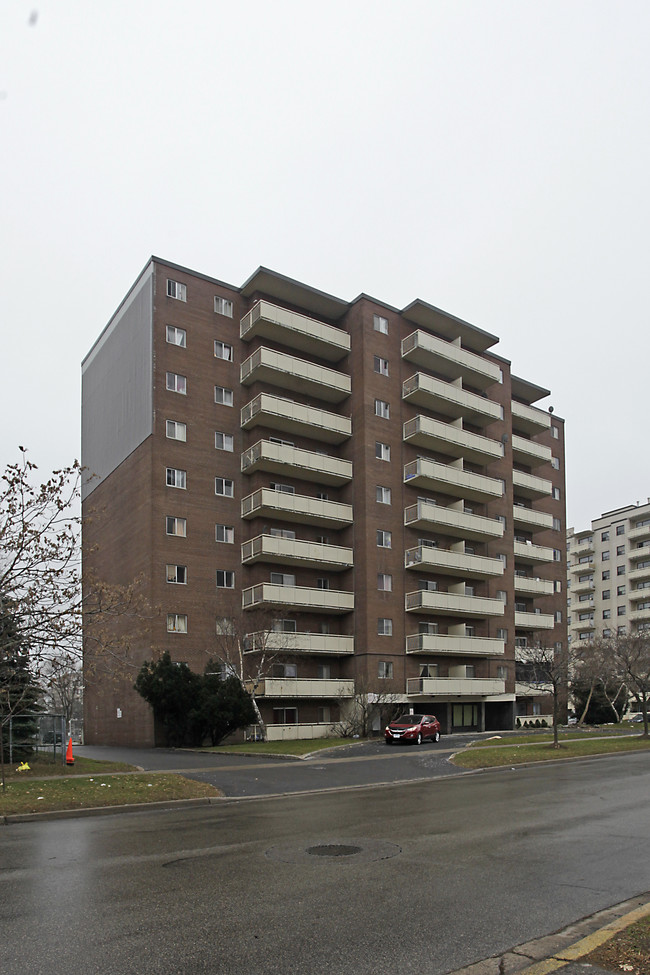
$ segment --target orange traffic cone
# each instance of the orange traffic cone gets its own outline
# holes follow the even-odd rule
[[[66,755],[66,765],[74,765],[74,760],[72,746],[72,741],[70,737],[69,739]]]

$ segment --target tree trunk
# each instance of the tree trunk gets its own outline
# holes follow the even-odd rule
[[[257,722],[260,728],[261,737],[264,742],[267,738],[266,726],[261,714],[260,710],[255,697],[254,690],[251,693],[251,699],[254,710],[257,718]]]
[[[579,725],[582,725],[585,719],[591,700],[593,693],[595,683],[596,682],[592,681],[589,692],[585,707],[581,716],[578,722]]]

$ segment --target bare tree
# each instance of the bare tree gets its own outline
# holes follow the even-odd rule
[[[618,635],[613,642],[613,653],[620,676],[627,684],[628,688],[638,701],[643,715],[644,732],[643,736],[647,738],[649,734],[650,686],[650,633],[646,630],[641,631],[637,630],[628,635]]]
[[[73,718],[80,718],[82,709],[83,673],[77,658],[69,653],[65,653],[50,660],[46,669],[45,686],[46,695],[54,708],[59,710],[64,716],[66,729],[70,729],[70,723]]]
[[[545,646],[538,641],[535,645],[517,649],[516,680],[532,688],[551,693],[553,704],[553,747],[559,748],[558,729],[563,711],[565,710],[569,676],[569,656],[567,651]]]
[[[355,687],[353,697],[340,697],[340,710],[344,713],[335,727],[335,732],[341,737],[354,737],[367,738],[371,733],[375,717],[379,716],[380,723],[388,723],[401,699],[395,680],[391,679],[370,681],[359,675],[355,681]]]
[[[576,688],[581,686],[588,689],[585,704],[577,724],[583,724],[595,691],[599,691],[607,701],[618,724],[627,700],[627,687],[626,678],[621,674],[614,650],[616,642],[601,634],[588,641],[582,641],[574,646],[572,652],[572,683]]]

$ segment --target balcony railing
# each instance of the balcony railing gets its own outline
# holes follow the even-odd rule
[[[464,470],[458,467],[440,463],[424,458],[418,458],[404,466],[404,482],[417,487],[426,487],[456,498],[483,501],[501,497],[503,492],[501,481]]]
[[[640,563],[632,570],[628,574],[628,579],[630,582],[650,578],[650,559],[645,562]]]
[[[457,655],[472,655],[484,657],[504,655],[505,649],[505,644],[503,640],[491,638],[470,636],[461,636],[445,634],[418,633],[406,636],[406,652],[414,654],[430,654],[447,653]]]
[[[256,690],[256,697],[273,698],[327,698],[331,699],[350,698],[354,696],[354,680],[344,679],[288,678],[264,678]]]
[[[486,425],[502,419],[502,409],[500,404],[445,381],[418,372],[403,383],[402,392],[403,399],[418,406],[426,407],[453,419],[462,418],[478,426]]]
[[[640,541],[644,539],[650,540],[650,521],[644,525],[633,527],[631,527],[628,536],[628,541]]]
[[[516,504],[513,504],[513,521],[515,526],[524,527],[532,531],[552,529],[553,525],[553,516],[549,513],[539,511]]]
[[[258,517],[269,517],[280,520],[295,523],[321,525],[333,528],[340,528],[353,523],[353,506],[298,494],[289,494],[268,488],[261,488],[241,500],[241,518],[248,519]]]
[[[242,363],[240,370],[240,380],[243,385],[248,386],[258,381],[330,402],[337,403],[345,399],[351,393],[351,382],[350,377],[336,370],[265,347],[261,347]]]
[[[513,430],[519,430],[527,434],[532,435],[550,429],[551,423],[551,419],[550,414],[539,409],[513,400],[511,405],[512,407],[512,422]]]
[[[638,547],[630,550],[628,554],[628,559],[632,562],[650,559],[650,541],[644,543]]]
[[[533,595],[552,595],[554,591],[553,582],[550,580],[546,580],[534,577],[522,576],[515,574],[514,581],[514,588],[517,593]]]
[[[247,474],[260,470],[324,484],[341,484],[351,481],[353,473],[352,462],[322,453],[282,444],[277,444],[267,440],[260,440],[241,454],[241,471]]]
[[[505,681],[501,679],[487,678],[464,678],[449,677],[445,678],[407,678],[407,696],[434,696],[442,698],[450,697],[481,698],[505,694]]]
[[[490,518],[425,501],[418,501],[417,503],[406,508],[404,514],[404,526],[415,528],[426,528],[433,525],[440,530],[442,534],[465,539],[482,541],[502,538],[504,529],[502,523]]]
[[[354,609],[354,593],[346,591],[279,585],[272,583],[261,583],[242,591],[242,609],[250,609],[268,606],[276,606],[297,611],[301,610],[322,613],[342,614],[350,612]]]
[[[329,361],[338,362],[350,351],[350,335],[342,330],[273,304],[267,301],[259,301],[240,321],[240,337],[247,342],[257,336],[277,341],[289,347]]]
[[[242,564],[253,564],[259,561],[281,564],[298,565],[335,571],[342,571],[353,566],[353,549],[341,546],[296,539],[291,539],[269,534],[262,534],[241,544]]]
[[[496,364],[456,345],[422,331],[417,330],[402,341],[402,357],[438,374],[450,379],[462,378],[467,384],[480,389],[485,389],[500,381],[500,369]]]
[[[517,470],[513,470],[513,486],[515,493],[523,497],[532,499],[550,496],[552,491],[552,485],[551,481],[523,472]]]
[[[554,559],[554,553],[552,548],[538,545],[528,541],[524,542],[515,541],[513,545],[515,559],[525,563],[530,562],[552,562]]]
[[[302,654],[322,654],[330,656],[346,656],[354,653],[354,639],[353,635],[326,634],[311,632],[288,632],[263,630],[247,634],[248,652],[258,652],[265,650],[273,653]]]
[[[527,612],[515,611],[515,629],[533,630],[552,629],[555,624],[553,615],[531,612]]]
[[[496,617],[504,616],[505,608],[504,603],[499,599],[473,596],[455,593],[426,590],[420,590],[405,594],[405,608],[407,612],[433,613],[446,616],[475,618]]]
[[[503,456],[503,445],[499,442],[464,430],[449,423],[445,423],[427,416],[419,415],[403,423],[403,438],[405,442],[433,450],[457,458],[462,457],[468,460],[483,463],[499,459]]]
[[[309,406],[267,393],[261,393],[241,409],[241,428],[250,429],[258,425],[290,434],[301,435],[333,444],[340,444],[351,436],[352,427],[350,418],[338,415],[315,407]]]
[[[595,588],[594,576],[592,574],[589,579],[581,582],[577,579],[571,583],[571,593],[576,594],[588,592],[593,592]]]
[[[498,559],[457,552],[425,546],[418,546],[405,551],[405,568],[439,573],[445,575],[475,578],[482,578],[499,577],[503,575],[504,567],[503,562]]]
[[[517,461],[532,467],[551,462],[552,456],[552,452],[550,448],[546,446],[513,434],[512,439],[512,444],[513,458]]]

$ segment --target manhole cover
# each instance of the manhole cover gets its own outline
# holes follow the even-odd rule
[[[369,862],[389,859],[396,856],[403,851],[399,845],[387,841],[362,838],[351,838],[346,841],[334,837],[308,846],[299,846],[295,844],[289,844],[273,847],[266,851],[266,856],[273,860],[278,860],[289,863],[301,863],[332,860],[338,860],[342,862]]]
[[[331,857],[343,857],[352,856],[361,852],[361,847],[357,846],[353,846],[336,844],[328,844],[324,845],[319,845],[307,848],[306,852],[310,855],[314,856]]]

